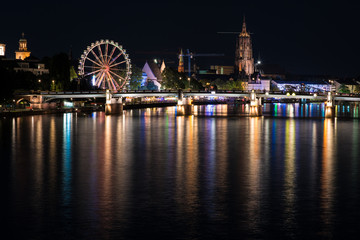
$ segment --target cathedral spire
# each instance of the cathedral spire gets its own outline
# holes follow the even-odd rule
[[[179,59],[178,72],[184,72],[184,65],[183,54],[184,56],[182,49],[181,50],[179,55]]]
[[[242,32],[241,31],[240,36],[241,36],[245,37],[243,36],[248,37],[251,35],[247,32],[246,26],[245,16],[245,14],[243,17]]]
[[[246,32],[246,27],[245,14],[243,17],[242,33],[246,33],[247,31]]]

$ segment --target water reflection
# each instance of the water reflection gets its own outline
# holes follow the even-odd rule
[[[350,227],[359,217],[359,164],[360,154],[358,146],[360,130],[358,120],[328,119],[319,118],[303,119],[296,116],[322,116],[322,106],[313,104],[292,105],[274,104],[272,112],[287,118],[255,117],[223,117],[241,113],[236,108],[219,105],[209,107],[197,106],[198,115],[175,117],[175,107],[140,110],[126,110],[122,116],[106,116],[102,113],[83,115],[78,114],[48,115],[2,120],[0,132],[10,137],[8,141],[10,148],[4,150],[3,156],[10,156],[8,166],[11,174],[5,175],[11,190],[6,192],[11,202],[8,218],[14,219],[14,226],[21,226],[28,238],[34,238],[41,232],[46,238],[56,233],[58,238],[65,238],[68,231],[79,239],[94,238],[142,238],[162,233],[172,239],[179,238],[185,239],[197,237],[226,239],[232,236],[245,236],[249,238],[266,238],[295,237],[304,238],[318,237],[329,238],[338,236],[340,232],[339,217],[349,225],[342,224],[341,228],[350,231]],[[356,113],[351,107],[347,114]]]
[[[198,182],[198,146],[197,135],[198,134],[194,135],[194,116],[188,117],[176,117],[176,126],[177,130],[175,143],[177,152],[176,155],[176,177],[177,175],[176,184],[176,199],[177,203],[184,213],[189,216],[198,214],[199,207]],[[190,226],[191,230],[189,231],[194,231],[193,227],[195,227],[192,223]]]
[[[63,153],[62,151],[63,157],[62,175],[63,195],[62,193],[64,205],[67,206],[70,204],[72,192],[72,187],[71,183],[72,179],[72,144],[73,146],[72,137],[72,121],[73,121],[71,112],[63,115],[63,149],[62,147]]]
[[[321,118],[325,117],[325,112],[326,108],[324,103],[304,103],[306,104],[298,103],[265,103],[263,106],[263,115],[265,116],[299,118]],[[247,116],[249,112],[249,107],[247,104],[229,105],[223,105],[204,105],[194,106],[194,115],[197,116]],[[335,112],[337,117],[346,118],[359,118],[359,104],[349,103],[341,103],[335,106]]]
[[[249,120],[249,137],[248,162],[249,160],[248,177],[247,181],[248,183],[248,193],[246,206],[249,228],[255,230],[259,229],[260,219],[260,197],[262,190],[260,183],[261,174],[260,173],[260,166],[262,157],[260,152],[262,145],[261,141],[262,129],[262,118],[252,117]]]
[[[290,229],[295,228],[296,224],[295,213],[296,215],[296,208],[295,204],[296,198],[296,191],[295,193],[296,185],[296,179],[297,175],[296,168],[295,164],[296,164],[296,126],[294,120],[287,120],[285,127],[285,138],[284,149],[285,153],[284,166],[285,170],[284,177],[284,202],[285,200],[284,207],[285,205],[284,213],[285,225]],[[293,232],[289,231],[288,234],[295,236]]]
[[[334,183],[335,179],[334,172],[334,164],[336,153],[336,136],[333,136],[337,133],[335,132],[336,126],[336,121],[329,119],[324,119],[323,142],[323,153],[322,160],[321,183],[321,216],[323,225],[322,228],[322,235],[327,238],[332,238],[332,232],[334,216],[333,208],[334,194]]]

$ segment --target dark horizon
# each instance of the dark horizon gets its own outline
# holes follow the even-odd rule
[[[3,3],[6,10],[0,18],[3,26],[0,42],[6,44],[6,58],[14,58],[14,52],[18,47],[18,42],[23,31],[28,42],[28,49],[37,57],[52,56],[61,52],[69,53],[72,48],[73,58],[78,58],[88,45],[100,39],[109,39],[121,43],[129,54],[132,62],[140,67],[145,63],[145,59],[162,58],[176,65],[177,57],[175,53],[181,49],[199,53],[222,53],[226,57],[206,58],[197,58],[197,62],[201,65],[212,63],[216,64],[233,65],[236,35],[232,34],[221,34],[217,32],[237,32],[241,30],[242,22],[245,14],[247,27],[251,34],[255,61],[259,55],[263,63],[279,64],[291,73],[303,74],[332,75],[344,77],[356,77],[360,75],[357,57],[360,53],[356,37],[352,34],[357,22],[355,7],[347,3],[337,4],[331,1],[305,2],[290,3],[286,1],[271,2],[259,1],[255,3],[226,1],[213,5],[205,1],[192,2],[188,1],[158,2],[146,2],[122,3],[111,1],[102,9],[88,2],[76,2],[64,1],[60,3],[51,3],[44,1],[15,3],[9,2]]]

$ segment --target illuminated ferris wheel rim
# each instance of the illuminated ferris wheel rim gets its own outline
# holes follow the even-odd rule
[[[131,73],[131,61],[123,46],[111,40],[101,40],[97,41],[86,48],[81,56],[79,67],[79,75],[83,78],[90,76],[94,78],[96,77],[96,81],[95,85],[104,89],[117,90],[121,89],[124,85],[130,78]],[[122,72],[125,74],[121,76],[117,73]],[[121,66],[125,66],[123,69],[119,68]],[[94,71],[89,71],[90,68]],[[119,61],[121,56],[123,58]],[[87,65],[88,62],[91,65]],[[109,86],[106,88],[105,86]]]

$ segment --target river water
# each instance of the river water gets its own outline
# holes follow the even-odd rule
[[[0,119],[0,138],[2,190],[2,234],[10,234],[10,239],[311,239],[358,239],[360,231],[360,143],[359,106],[338,106],[336,111],[339,117],[334,119],[324,119],[324,104],[265,104],[264,117],[255,118],[243,117],[244,105],[236,107],[221,105],[195,106],[195,116],[176,117],[176,107],[128,110],[121,116],[106,116],[101,111],[89,114],[75,113]]]

